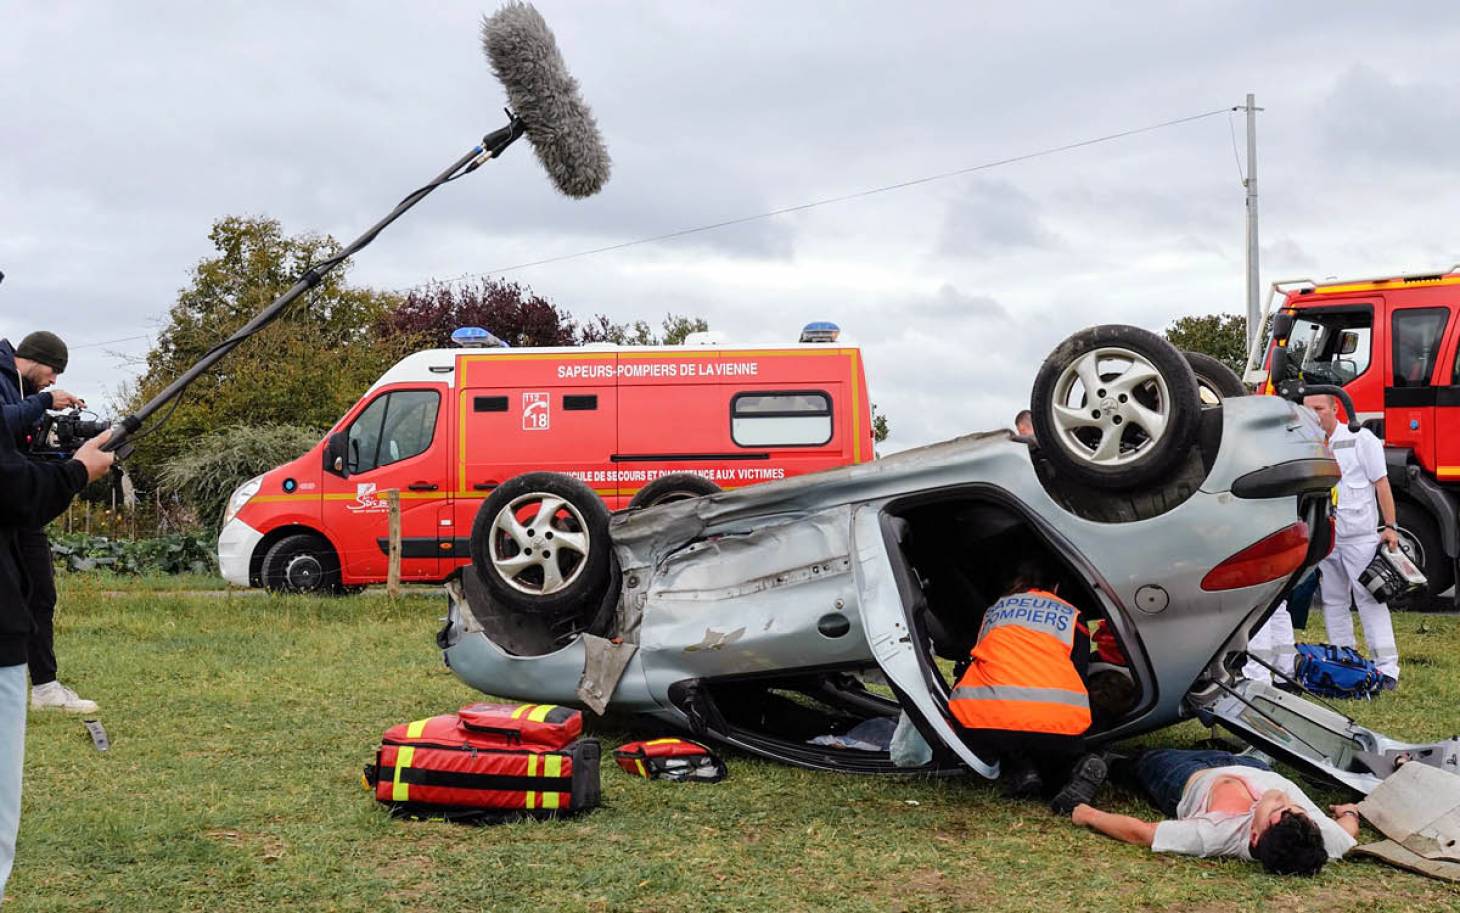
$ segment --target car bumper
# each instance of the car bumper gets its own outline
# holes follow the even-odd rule
[[[235,517],[225,525],[220,534],[218,542],[218,562],[221,574],[229,583],[243,587],[250,587],[250,563],[256,547],[264,535]]]

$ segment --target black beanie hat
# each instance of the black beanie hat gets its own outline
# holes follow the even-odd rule
[[[48,331],[36,331],[27,335],[15,350],[16,357],[28,359],[49,366],[59,373],[65,371],[68,361],[68,350],[66,344],[55,334]]]

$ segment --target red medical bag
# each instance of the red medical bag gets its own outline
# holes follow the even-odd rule
[[[394,816],[489,823],[525,817],[546,818],[580,813],[598,806],[600,799],[599,776],[600,745],[593,739],[581,739],[582,715],[578,710],[552,705],[504,705],[473,704],[454,713],[394,726],[385,732],[374,764],[365,768],[366,780],[378,801],[389,806]]]
[[[629,743],[614,750],[613,754],[617,763],[625,772],[646,778],[679,781],[717,782],[724,779],[728,772],[724,762],[704,745],[686,739],[670,737]]]

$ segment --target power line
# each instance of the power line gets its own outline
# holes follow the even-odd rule
[[[104,346],[118,343],[151,338],[149,333],[127,337],[79,344],[69,346],[71,350]]]
[[[899,190],[1043,157],[1192,122],[1222,114],[1228,114],[1237,108],[1228,107],[1056,146],[958,169],[855,192],[667,233],[479,272],[472,272],[396,290],[405,292],[435,284],[450,284],[473,278],[507,273],[527,268],[621,250],[641,245],[676,239],[695,234]]]

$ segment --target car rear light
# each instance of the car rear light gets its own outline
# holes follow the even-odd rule
[[[1201,589],[1210,591],[1235,589],[1259,584],[1288,576],[1302,564],[1309,548],[1309,527],[1305,522],[1299,521],[1236,553],[1211,570],[1202,580]]]

